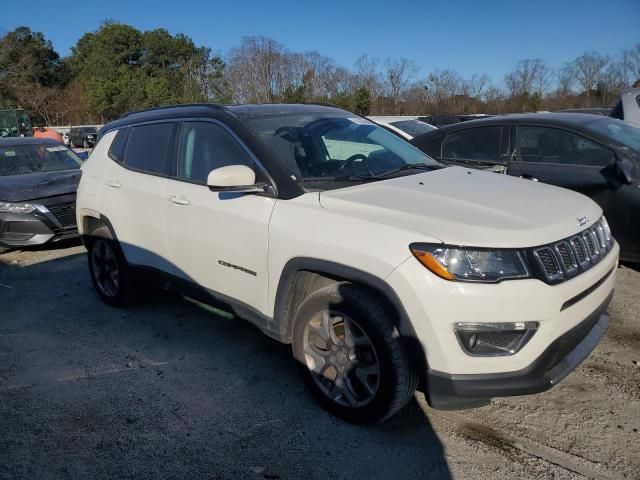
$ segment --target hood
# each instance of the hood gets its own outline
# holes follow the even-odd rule
[[[455,167],[320,193],[320,202],[323,208],[345,215],[350,215],[395,227],[416,232],[416,242],[421,241],[420,234],[437,238],[446,244],[484,247],[513,248],[538,246],[568,237],[584,229],[585,218],[592,225],[602,214],[600,207],[587,197],[565,189],[499,174]]]
[[[22,175],[0,176],[0,201],[15,202],[23,202],[48,197],[67,194],[76,192],[81,175],[81,169],[54,172],[38,173]]]

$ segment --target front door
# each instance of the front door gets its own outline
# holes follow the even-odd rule
[[[205,185],[210,171],[223,166],[238,164],[247,165],[256,171],[258,181],[265,181],[264,175],[252,156],[235,136],[221,124],[209,121],[189,121],[182,124],[177,142],[175,175],[167,181],[165,192],[166,224],[166,239],[172,261],[179,276],[206,288],[219,296],[232,298],[262,312],[267,313],[268,276],[267,271],[268,241],[268,224],[276,200],[268,196],[250,194],[213,192]]]

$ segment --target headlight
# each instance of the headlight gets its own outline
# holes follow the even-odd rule
[[[486,282],[490,283],[508,279],[526,278],[530,276],[527,268],[520,252],[515,250],[501,250],[444,246],[428,244],[413,244],[409,247],[414,256],[429,270],[443,279],[473,282]]]
[[[0,213],[30,213],[36,210],[35,206],[31,204],[27,203],[14,203],[0,202]]]

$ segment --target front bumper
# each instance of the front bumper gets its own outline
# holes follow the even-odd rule
[[[587,318],[556,340],[532,363],[524,369],[514,372],[487,374],[461,374],[453,375],[431,370],[427,374],[427,382],[426,393],[429,404],[434,408],[443,409],[465,408],[487,404],[490,398],[531,394],[546,391],[558,383],[588,357],[605,333],[609,319],[606,311],[612,296],[612,292],[603,303]]]
[[[569,357],[566,349],[558,349],[559,344],[575,346],[598,324],[597,331],[606,325],[606,319],[601,320],[614,287],[618,261],[619,247],[616,243],[609,253],[598,263],[578,276],[556,285],[549,285],[537,279],[512,280],[494,284],[480,284],[446,281],[434,275],[413,258],[409,258],[385,279],[398,297],[413,328],[412,335],[425,353],[426,364],[418,366],[421,376],[420,390],[425,392],[433,405],[439,408],[464,408],[485,404],[491,397],[527,394],[542,391],[553,385],[548,380],[558,381],[579,363],[576,353]],[[492,323],[535,322],[538,326],[536,332],[524,346],[513,354],[501,356],[478,356],[468,354],[461,346],[455,333],[456,327],[460,322],[474,324]],[[566,342],[567,338],[578,339],[575,343]],[[584,325],[593,327],[586,333]],[[579,351],[586,351],[584,344]],[[583,334],[574,337],[576,331]]]
[[[38,204],[37,210],[28,214],[0,213],[0,248],[10,249],[41,245],[66,239],[77,237],[78,231],[75,222],[75,195],[67,195],[48,201],[44,201],[47,205],[34,202]]]

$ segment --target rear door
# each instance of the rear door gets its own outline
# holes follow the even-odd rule
[[[129,131],[123,161],[115,161],[104,180],[105,184],[101,198],[101,210],[111,222],[128,262],[136,265],[154,268],[169,273],[173,273],[173,268],[168,258],[168,250],[164,233],[165,217],[165,187],[171,148],[176,126],[175,122],[162,122],[135,126]]]
[[[611,226],[614,235],[624,250],[629,252],[636,248],[638,235],[629,225],[629,216],[631,212],[627,194],[631,186],[623,185],[616,171],[616,155],[614,151],[592,139],[587,138],[575,132],[553,127],[529,125],[519,125],[513,127],[514,142],[515,146],[507,172],[510,175],[555,185],[579,192],[591,198],[601,206]]]

